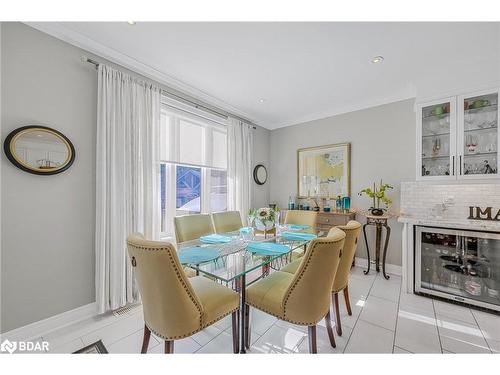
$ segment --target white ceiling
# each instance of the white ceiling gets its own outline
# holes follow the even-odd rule
[[[456,82],[481,72],[493,75],[492,82],[498,82],[499,42],[499,23],[140,23],[132,26],[124,22],[82,23],[60,23],[30,24],[40,29],[52,30],[52,34],[94,52],[105,51],[104,57],[115,57],[145,67],[169,83],[207,101],[237,112],[258,124],[270,129],[415,96],[422,85]],[[371,64],[371,57],[383,55],[386,60],[380,64]]]

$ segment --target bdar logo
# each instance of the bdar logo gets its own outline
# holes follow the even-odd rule
[[[9,352],[11,355],[17,348],[17,343],[15,342],[11,342],[8,340],[4,340],[0,346],[0,351],[5,352]]]

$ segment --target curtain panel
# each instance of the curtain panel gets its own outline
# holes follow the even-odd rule
[[[240,212],[245,223],[246,222],[249,210],[252,205],[251,198],[252,176],[253,134],[251,126],[235,118],[229,118],[227,134],[228,156],[228,167],[227,171],[228,183],[228,210],[236,210]]]
[[[96,262],[96,300],[99,313],[116,309],[138,300],[138,293],[127,252],[126,237],[132,232],[141,232],[149,239],[157,240],[160,232],[159,160],[160,120],[160,89],[101,63],[98,70],[97,140],[96,151],[96,223],[95,240]]]

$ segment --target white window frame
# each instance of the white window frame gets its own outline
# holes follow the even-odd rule
[[[224,133],[227,137],[227,126],[204,117],[199,119],[193,114],[187,114],[183,111],[170,107],[172,106],[163,105],[161,110],[163,115],[170,117],[170,124],[168,137],[169,141],[168,147],[167,160],[160,160],[160,162],[166,164],[166,187],[165,228],[161,228],[160,238],[165,239],[172,239],[174,235],[173,219],[176,215],[176,166],[184,166],[188,167],[201,168],[201,188],[200,193],[201,213],[211,213],[210,200],[211,182],[210,173],[211,169],[222,170],[227,172],[227,166],[224,168],[211,167],[213,156],[213,131]],[[178,162],[180,159],[180,132],[181,120],[197,126],[200,126],[204,128],[203,163],[200,165]]]

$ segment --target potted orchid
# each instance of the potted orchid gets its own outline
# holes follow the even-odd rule
[[[369,197],[373,199],[373,204],[370,210],[371,214],[377,216],[381,216],[388,208],[393,201],[385,195],[386,191],[394,187],[388,184],[384,184],[381,179],[378,189],[374,182],[373,186],[373,190],[370,188],[365,188],[359,192],[359,196],[365,194]],[[385,206],[385,208],[381,208],[380,205],[381,201]]]
[[[249,225],[256,228],[257,230],[264,231],[268,231],[274,227],[278,217],[279,213],[279,208],[272,208],[266,207],[264,208],[254,209],[250,209],[248,217],[249,219]]]

